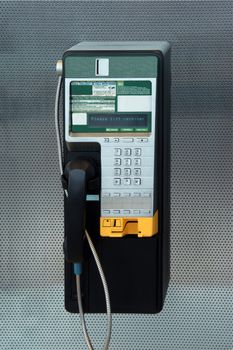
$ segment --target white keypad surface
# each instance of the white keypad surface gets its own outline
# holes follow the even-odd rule
[[[101,157],[102,181],[101,186],[102,190],[101,199],[101,216],[153,216],[153,199],[154,177],[154,151],[153,140],[144,137],[142,138],[119,138],[117,142],[111,142],[110,138],[104,142],[101,151]]]

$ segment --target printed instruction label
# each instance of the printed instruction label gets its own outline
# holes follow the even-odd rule
[[[94,82],[92,88],[92,95],[95,96],[110,96],[115,97],[116,95],[116,83],[114,82]]]

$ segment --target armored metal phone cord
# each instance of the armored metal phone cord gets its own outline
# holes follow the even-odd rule
[[[107,282],[98,255],[96,251],[93,243],[87,231],[85,229],[85,234],[90,248],[97,266],[98,270],[102,283],[104,291],[106,304],[107,318],[107,333],[105,341],[103,350],[108,350],[111,336],[112,324],[112,320],[110,300]],[[59,160],[59,165],[61,177],[63,174],[63,169],[62,148],[61,139],[59,125],[59,101],[61,89],[62,81],[62,76],[58,76],[58,81],[55,102],[55,124],[57,144]],[[89,350],[93,350],[94,349],[88,334],[82,305],[81,289],[80,278],[80,273],[76,274],[76,279],[77,297],[81,324],[85,340]],[[68,197],[68,191],[64,190],[66,197]],[[79,263],[74,265],[80,265]],[[78,270],[81,271],[81,268]]]

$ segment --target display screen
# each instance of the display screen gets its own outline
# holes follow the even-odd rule
[[[151,132],[152,114],[152,90],[151,81],[143,80],[119,80],[115,81],[74,81],[70,83],[70,131],[74,133],[146,133]]]
[[[94,114],[94,113],[88,115],[88,123],[89,127],[96,128],[147,128],[148,122],[148,115],[146,112],[145,114],[141,113],[130,114],[126,113],[118,114],[114,113],[106,114]]]

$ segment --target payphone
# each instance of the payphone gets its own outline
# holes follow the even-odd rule
[[[57,62],[57,71],[59,78],[56,98],[55,115],[61,176],[65,195],[65,230],[64,243],[65,265],[65,308],[71,312],[105,312],[105,295],[109,319],[108,334],[111,328],[110,299],[112,312],[119,313],[156,313],[162,309],[169,280],[169,236],[170,138],[170,45],[166,42],[83,42],[66,51],[62,60]],[[63,83],[64,130],[62,143],[59,129],[59,115],[58,111],[61,83]],[[104,293],[98,276],[98,269],[103,283]],[[75,274],[81,277],[75,281]],[[80,293],[80,279],[82,294]]]

